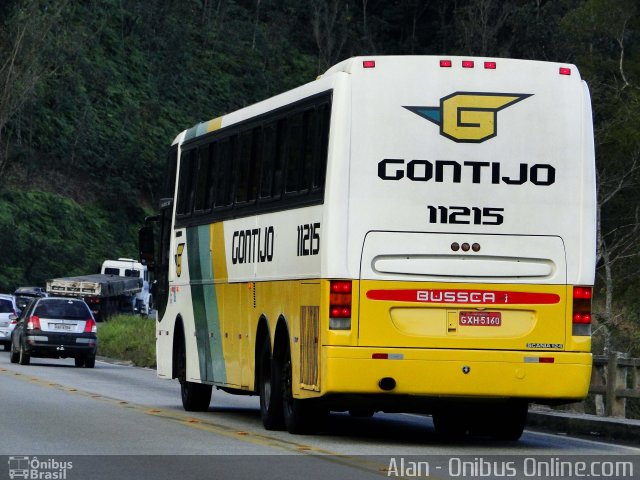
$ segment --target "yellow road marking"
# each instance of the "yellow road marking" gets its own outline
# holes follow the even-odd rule
[[[235,428],[203,419],[197,419],[175,410],[155,408],[151,409],[147,406],[132,403],[82,390],[71,388],[36,377],[25,378],[19,373],[0,369],[0,374],[16,376],[23,380],[45,387],[95,400],[121,408],[128,408],[143,414],[161,418],[178,423],[182,425],[251,444],[282,450],[286,452],[310,456],[344,466],[378,474],[386,477],[388,467],[376,461],[369,460],[364,457],[356,457],[340,454],[332,451],[274,437],[254,431],[239,431]]]

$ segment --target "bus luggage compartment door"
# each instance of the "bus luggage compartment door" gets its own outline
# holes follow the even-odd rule
[[[360,300],[358,330],[359,346],[427,348],[494,349],[522,350],[539,349],[563,350],[565,345],[567,280],[564,242],[558,236],[533,236],[388,232],[369,232],[365,239],[361,263]]]

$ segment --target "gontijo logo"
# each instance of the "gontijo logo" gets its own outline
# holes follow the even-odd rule
[[[465,143],[480,143],[497,136],[497,112],[533,95],[531,94],[482,93],[473,92],[456,92],[440,99],[440,106],[436,107],[418,106],[406,106],[403,107],[440,126],[440,134],[456,142]]]

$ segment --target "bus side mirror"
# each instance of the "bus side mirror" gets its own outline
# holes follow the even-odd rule
[[[140,229],[138,234],[139,254],[140,262],[147,265],[148,271],[153,271],[155,264],[155,255],[153,226],[145,226]]]

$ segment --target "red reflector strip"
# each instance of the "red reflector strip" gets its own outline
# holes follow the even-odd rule
[[[453,67],[452,66],[452,61],[450,60],[440,60],[440,67],[447,68]]]
[[[462,63],[462,67],[465,68],[474,68],[474,62],[472,61],[467,60],[463,60]]]
[[[525,357],[524,360],[525,363],[546,363],[550,364],[555,362],[555,358],[553,357]]]
[[[378,359],[399,360],[404,360],[404,354],[398,353],[393,353],[389,354],[385,353],[375,353],[373,354],[372,355],[372,359]]]
[[[560,296],[556,294],[506,291],[474,290],[450,290],[368,290],[365,296],[371,300],[443,304],[494,304],[501,305],[524,304],[528,305],[537,304],[556,304],[560,302]]]
[[[372,60],[366,60],[364,61],[363,62],[363,68],[375,68],[376,64],[376,62]]]
[[[559,70],[559,74],[562,75],[571,75],[571,69],[566,67],[560,67]]]
[[[496,62],[484,62],[484,68],[487,69],[496,69],[497,65]]]

